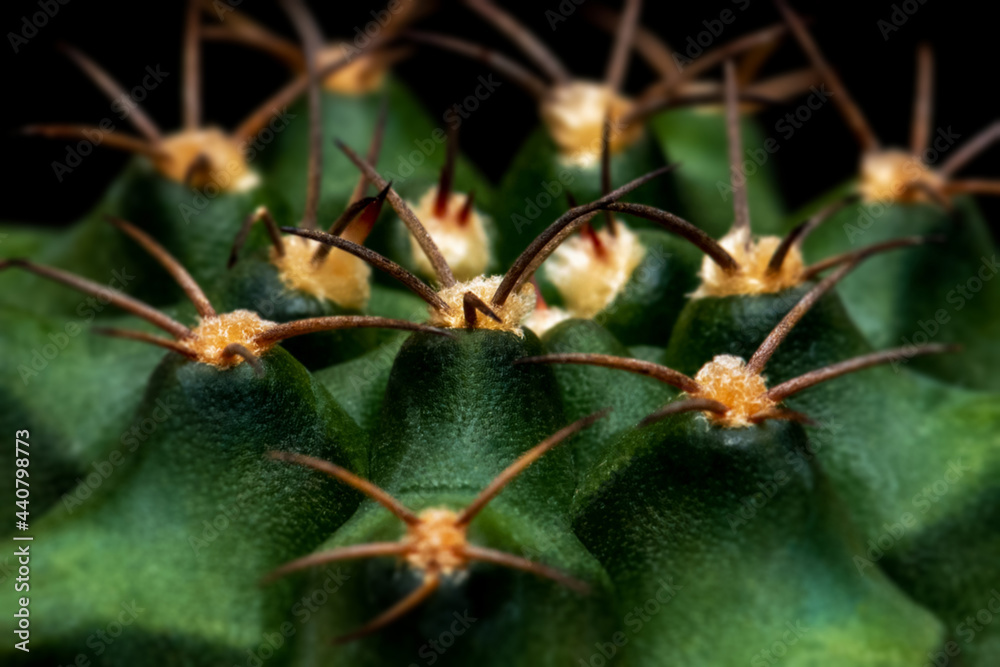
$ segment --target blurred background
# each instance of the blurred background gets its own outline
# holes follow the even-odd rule
[[[4,157],[3,220],[58,225],[77,219],[89,209],[128,159],[124,153],[99,149],[78,168],[57,182],[50,163],[65,157],[65,142],[19,136],[18,127],[37,122],[95,123],[109,114],[108,101],[55,47],[67,40],[93,57],[123,83],[140,81],[148,64],[178,75],[184,2],[138,3],[121,0],[63,0],[55,16],[14,52],[11,34],[23,31],[23,17],[39,12],[38,0],[7,0],[0,11],[5,43],[2,49],[4,104],[0,105],[0,155]],[[870,0],[866,2],[793,2],[798,11],[813,19],[812,30],[886,144],[906,145],[909,136],[916,44],[927,40],[937,55],[936,127],[949,127],[964,140],[1000,116],[996,95],[997,27],[985,5],[971,0]],[[855,171],[859,149],[833,106],[825,105],[794,137],[782,142],[776,160],[786,199],[794,210]],[[206,120],[229,128],[289,79],[286,68],[268,56],[237,45],[209,43],[204,48],[204,107]],[[610,44],[610,36],[587,21],[580,7],[599,0],[537,0],[502,3],[556,50],[575,74],[601,78]],[[485,102],[462,126],[462,150],[496,181],[538,118],[531,99],[512,83]],[[712,0],[686,3],[646,2],[642,22],[678,51],[728,8],[737,16],[720,37],[720,43],[780,20],[769,0]],[[490,73],[489,67],[427,47],[419,47],[397,70],[436,119],[473,90],[478,76]],[[523,60],[511,44],[460,3],[443,0],[418,26],[464,37]],[[355,25],[364,25],[385,2],[310,2],[328,38],[352,36]],[[142,106],[167,130],[180,125],[179,75],[150,93]],[[295,34],[284,15],[272,1],[230,0],[231,4],[285,35]],[[995,146],[962,171],[964,176],[1000,176],[1000,146]],[[765,71],[778,71],[805,64],[805,58],[787,38]],[[632,60],[626,91],[635,92],[654,79],[652,73],[637,56]],[[781,138],[774,126],[790,109],[775,107],[759,115],[766,133]],[[1000,199],[979,198],[995,233],[1000,229]],[[565,20],[552,24],[562,5]]]

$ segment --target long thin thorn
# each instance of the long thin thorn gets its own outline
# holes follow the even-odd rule
[[[733,199],[734,217],[730,233],[750,229],[749,205],[747,195],[746,178],[742,171],[742,142],[738,96],[738,89],[734,65],[732,60],[727,60],[724,65],[725,79],[726,114],[726,123],[728,142],[730,181]]]
[[[566,227],[586,214],[598,210],[648,182],[674,169],[677,165],[667,165],[639,177],[591,203],[572,208],[561,216],[533,240],[512,265],[491,299],[493,306],[502,306],[510,294],[519,283],[536,256]]]
[[[944,344],[928,344],[921,346],[903,347],[875,352],[831,365],[827,367],[811,371],[805,374],[772,387],[766,394],[769,399],[778,402],[815,385],[846,374],[878,365],[902,360],[906,361],[916,356],[954,352],[959,346]]]
[[[873,151],[879,149],[879,141],[863,113],[832,66],[827,61],[802,20],[791,8],[785,0],[775,0],[775,3],[801,47],[815,67],[821,74],[832,90],[831,96],[857,140],[863,152]]]
[[[278,256],[285,256],[284,244],[276,222],[266,207],[261,205],[254,212],[247,216],[236,237],[232,246],[227,264],[228,268],[232,268],[235,264],[253,225],[259,221],[263,221],[272,244]]]
[[[580,594],[588,594],[591,589],[587,583],[566,574],[555,568],[511,554],[496,550],[467,544],[463,549],[466,556],[471,559],[520,570],[534,575],[552,580]]]
[[[390,204],[415,238],[430,262],[440,283],[445,287],[450,287],[456,283],[454,276],[445,259],[419,219],[402,198],[390,187],[387,194]],[[355,166],[364,172],[371,181],[379,188],[385,188],[389,183],[369,164],[361,159],[351,148],[338,139],[335,143],[347,156]]]
[[[802,297],[799,301],[773,329],[748,362],[746,366],[746,373],[754,375],[760,375],[772,355],[794,327],[819,299],[823,296],[858,264],[856,260],[845,264],[821,281]]]
[[[52,267],[33,263],[27,260],[14,258],[0,261],[0,270],[13,266],[17,266],[42,276],[64,284],[77,290],[108,302],[149,322],[178,339],[186,338],[193,335],[189,328],[146,304],[118,290]]]
[[[850,262],[858,262],[873,255],[894,249],[921,245],[931,242],[940,242],[940,237],[914,236],[912,237],[902,237],[878,243],[853,251],[833,256],[805,268],[801,277],[802,281],[810,280],[823,271],[838,265]]]
[[[701,387],[695,380],[684,374],[665,366],[642,360],[603,354],[589,353],[560,353],[527,357],[516,360],[514,364],[534,363],[557,364],[573,364],[590,365],[626,371],[651,377],[680,389],[688,393],[696,393],[701,391]]]
[[[139,244],[162,266],[163,266],[185,293],[193,304],[201,317],[206,318],[214,317],[216,312],[204,292],[187,270],[161,245],[146,233],[125,220],[112,216],[106,216],[112,224]]]
[[[918,48],[917,55],[917,70],[912,123],[911,128],[911,151],[914,156],[921,156],[927,147],[932,129],[931,125],[933,112],[934,80],[934,59],[931,47],[925,43],[921,43]]]
[[[407,547],[399,542],[377,542],[368,544],[352,545],[314,553],[286,563],[269,573],[261,579],[260,585],[266,585],[291,573],[332,562],[376,557],[401,555]]]
[[[806,67],[784,73],[750,84],[741,95],[741,100],[752,101],[756,99],[763,100],[769,100],[772,105],[785,103],[822,83],[822,77],[815,68]]]
[[[110,327],[95,327],[92,331],[97,334],[126,339],[134,340],[152,344],[177,353],[189,359],[196,359],[196,355],[186,346],[175,340],[162,337],[144,331],[125,329]]]
[[[101,136],[100,145],[152,157],[162,157],[162,151],[147,140],[114,132],[107,133],[95,126],[60,124],[42,124],[24,127],[21,131],[26,135],[36,135],[48,138],[73,139],[91,139],[95,136]]]
[[[713,399],[701,398],[689,398],[672,402],[652,413],[639,422],[638,427],[643,428],[658,422],[671,415],[694,411],[710,411],[720,415],[725,413],[730,409],[726,405]]]
[[[730,41],[703,54],[683,70],[683,77],[685,81],[691,81],[717,65],[754,48],[773,45],[776,41],[787,33],[788,28],[780,23],[767,26],[761,29]]]
[[[655,83],[646,90],[641,97],[647,100],[651,98],[662,101],[675,96],[683,85],[694,80],[700,75],[728,59],[732,58],[747,50],[773,42],[788,30],[784,25],[777,24],[743,36],[705,53],[681,70],[679,76],[667,77],[662,81]]]
[[[440,217],[446,213],[449,199],[452,191],[455,171],[455,163],[458,150],[458,126],[451,126],[448,131],[445,162],[441,170],[433,212]]]
[[[379,254],[365,247],[342,238],[323,232],[315,230],[307,230],[291,227],[282,227],[281,231],[287,233],[309,238],[347,252],[362,259],[374,267],[390,275],[436,309],[444,311],[450,310],[448,306],[435,291],[413,274],[401,266]]]
[[[376,316],[359,316],[332,316],[309,318],[276,325],[262,332],[255,337],[255,342],[261,344],[271,344],[298,336],[324,331],[358,328],[385,328],[428,333],[450,337],[455,337],[450,332],[441,329],[426,325],[403,320],[387,318]]]
[[[317,470],[331,476],[355,489],[386,508],[394,515],[408,525],[414,525],[420,520],[411,510],[378,486],[335,464],[313,457],[293,452],[271,451],[269,454],[271,458],[292,463]]]
[[[629,57],[631,53],[635,34],[642,8],[642,0],[626,0],[622,15],[618,23],[612,52],[608,62],[605,78],[605,84],[611,90],[617,92],[621,89],[627,70]]]
[[[809,235],[819,226],[847,205],[858,199],[857,195],[852,194],[826,206],[808,219],[798,225],[787,234],[772,255],[767,268],[767,273],[772,275],[779,272],[787,255],[791,248],[796,246],[800,247]]]
[[[621,118],[620,123],[626,125],[641,123],[657,113],[670,109],[703,105],[713,105],[724,104],[725,100],[724,90],[710,90],[710,92],[687,93],[683,92],[676,96],[647,99],[645,94],[640,101],[633,105],[630,111]],[[750,103],[767,107],[779,104],[780,100],[759,95],[749,91],[741,91],[738,97],[741,102]]]
[[[60,48],[102,91],[112,101],[124,98],[131,99],[123,87],[104,70],[87,56],[75,48],[63,43]],[[162,137],[160,130],[152,120],[138,105],[133,105],[128,116],[133,126],[150,142],[155,145],[161,141]]]
[[[740,59],[737,65],[737,80],[741,87],[749,86],[757,76],[761,69],[767,61],[777,49],[783,40],[779,37],[767,42],[763,43],[748,49],[744,55]]]
[[[498,6],[488,0],[465,0],[465,4],[477,12],[501,32],[505,34],[512,42],[557,84],[567,83],[572,78],[569,72],[561,62],[547,46],[512,16]]]
[[[977,194],[1000,195],[1000,180],[974,179],[965,179],[967,180],[953,181],[945,184],[944,188],[946,193],[953,195],[956,194]]]
[[[502,322],[502,319],[479,297],[471,292],[466,292],[463,297],[463,310],[467,328],[471,330],[476,328],[477,316],[480,312],[497,322]]]
[[[334,638],[334,644],[343,644],[371,634],[391,624],[408,613],[428,599],[438,587],[441,581],[438,574],[427,574],[420,586],[398,603],[356,631]]]
[[[230,343],[223,349],[222,356],[238,356],[244,359],[253,370],[257,377],[262,377],[266,374],[262,363],[257,355],[256,355],[243,345],[238,343]]]
[[[523,454],[496,477],[461,513],[456,520],[456,525],[461,526],[467,525],[517,476],[546,453],[555,447],[607,415],[611,409],[604,409],[582,418],[562,428]]]
[[[611,171],[610,148],[611,118],[610,105],[605,112],[604,119],[602,124],[601,145],[601,191],[602,195],[606,195],[610,192],[612,179]],[[606,224],[609,234],[613,237],[617,235],[617,229],[614,216],[610,211],[604,210]]]
[[[653,32],[637,24],[632,42],[634,47],[650,67],[662,77],[668,81],[680,76],[681,72],[673,55],[673,51]],[[607,31],[614,33],[621,24],[621,19],[618,13],[605,6],[588,2],[581,6],[584,18],[594,25]]]
[[[201,35],[204,40],[232,42],[242,44],[269,54],[282,62],[294,70],[298,71],[305,68],[304,56],[296,44],[265,29],[255,22],[250,21],[245,15],[241,15],[241,20],[237,20],[236,13],[227,13],[224,25],[201,27]]]
[[[970,162],[983,151],[1000,138],[1000,121],[995,121],[969,140],[954,154],[942,163],[937,172],[943,176],[950,176]]]
[[[751,423],[758,424],[771,420],[791,421],[801,423],[807,425],[815,426],[816,422],[807,415],[803,413],[778,406],[774,406],[764,409],[753,414],[748,419]]]
[[[184,127],[188,130],[196,130],[201,124],[201,69],[200,0],[189,0],[186,13],[183,52],[183,105]]]
[[[388,114],[388,104],[389,100],[388,91],[382,95],[379,108],[365,160],[370,164],[377,167],[385,132]],[[349,201],[353,202],[362,199],[365,195],[369,182],[365,174],[361,172],[357,183]]]
[[[321,85],[317,70],[318,59],[323,39],[315,20],[302,0],[280,0],[281,4],[294,26],[302,42],[306,60],[306,73],[309,78],[307,89],[309,112],[309,148],[305,205],[302,226],[307,229],[316,229],[321,185],[323,153]]]
[[[412,30],[405,30],[402,35],[414,41],[457,53],[466,57],[483,63],[493,68],[501,75],[509,79],[537,100],[541,100],[547,93],[549,88],[546,82],[507,57],[491,49],[463,40],[453,37],[424,31]]]
[[[636,216],[655,222],[667,230],[689,241],[707,255],[726,272],[736,272],[740,267],[734,258],[714,239],[702,230],[691,223],[669,212],[661,210],[651,206],[626,202],[612,202],[601,207],[609,210]]]

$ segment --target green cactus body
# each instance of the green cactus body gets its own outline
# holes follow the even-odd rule
[[[320,638],[364,623],[409,593],[420,579],[419,572],[379,560],[342,567],[347,583],[307,627],[297,660],[303,664],[333,661],[378,665],[410,659],[419,651],[428,651],[427,639],[448,631],[457,617],[475,619],[459,629],[463,637],[441,657],[443,664],[467,664],[491,645],[491,660],[514,660],[529,649],[536,665],[562,664],[588,649],[589,639],[609,629],[602,607],[608,603],[604,573],[569,530],[568,509],[577,478],[570,449],[549,453],[517,479],[470,524],[469,542],[533,558],[591,584],[596,589],[586,597],[536,576],[477,565],[443,584],[420,610],[393,623],[393,643],[376,638],[333,648]],[[551,404],[557,388],[550,368],[515,365],[511,362],[542,350],[530,331],[523,340],[507,332],[473,331],[454,340],[418,335],[407,340],[396,358],[387,388],[382,418],[372,434],[372,480],[415,511],[437,508],[461,509],[509,463],[560,427],[560,411]],[[400,521],[370,501],[323,546],[327,548],[399,539]],[[319,581],[308,579],[307,590]]]
[[[862,267],[841,285],[840,294],[854,322],[874,347],[901,346],[935,342],[961,343],[963,350],[947,358],[914,360],[912,367],[951,383],[993,391],[1000,389],[1000,382],[991,371],[1000,354],[1000,320],[996,315],[1000,302],[996,246],[974,203],[967,199],[955,200],[952,215],[933,204],[856,204],[835,215],[811,236],[803,248],[807,257],[827,256],[852,250],[862,243],[875,243],[906,235],[940,236],[943,242],[886,257],[876,266]]]
[[[224,371],[169,355],[155,371],[137,414],[142,416],[166,405],[167,418],[79,507],[60,508],[39,524],[33,566],[45,574],[32,581],[32,618],[37,624],[30,659],[72,662],[77,652],[92,650],[87,636],[116,622],[129,626],[101,653],[105,665],[134,665],[155,651],[166,664],[212,664],[243,660],[246,649],[255,649],[263,634],[280,625],[297,598],[288,583],[262,589],[255,582],[269,570],[298,553],[313,548],[350,516],[358,502],[350,490],[265,457],[268,450],[285,447],[332,460],[363,473],[367,464],[366,439],[355,424],[288,354],[277,348],[262,358],[265,375],[259,379],[246,363]],[[124,606],[139,609],[132,617],[120,616]],[[20,653],[7,648],[8,659]]]
[[[583,484],[578,499],[574,526],[581,539],[608,569],[623,610],[624,659],[632,665],[691,664],[734,665],[765,664],[779,656],[784,664],[809,665],[825,663],[899,665],[918,664],[942,643],[942,628],[931,615],[905,598],[884,576],[858,577],[850,558],[860,542],[837,508],[835,494],[808,455],[808,442],[800,426],[774,422],[737,430],[710,425],[702,415],[684,415],[655,426],[625,433],[612,452]],[[719,623],[726,631],[706,634],[702,623]]]
[[[676,389],[659,381],[630,374],[626,375],[611,369],[567,365],[553,367],[567,418],[577,419],[606,407],[612,407],[611,414],[577,437],[574,451],[581,471],[591,471],[612,451],[618,436],[676,395]],[[591,320],[568,320],[550,330],[542,339],[547,354],[584,353],[630,356],[624,346],[610,333]],[[613,385],[613,392],[607,389]]]
[[[999,508],[992,482],[1000,465],[997,435],[998,415],[996,394],[955,388],[920,376],[908,368],[917,360],[902,358],[888,367],[868,370],[821,385],[788,399],[789,405],[816,420],[817,426],[809,428],[811,453],[822,466],[851,523],[859,528],[862,539],[850,556],[858,577],[880,576],[876,569],[884,570],[905,592],[939,616],[951,641],[963,633],[965,618],[988,603],[988,591],[1000,584],[994,565],[995,535],[974,528],[994,519]],[[807,288],[769,296],[695,300],[689,305],[664,356],[667,366],[691,373],[715,353],[746,357]],[[775,354],[767,369],[770,386],[872,349],[853,325],[846,308],[838,299],[826,298],[804,317]],[[974,642],[958,642],[970,664],[990,664],[997,658],[995,634],[986,629]],[[947,557],[942,551],[940,535],[948,535]]]

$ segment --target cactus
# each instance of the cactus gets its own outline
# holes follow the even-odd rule
[[[142,138],[115,137],[110,144],[137,154],[94,210],[59,234],[6,224],[0,278],[3,426],[19,443],[3,452],[2,495],[17,498],[28,530],[2,529],[30,558],[30,575],[2,592],[5,664],[204,665],[691,665],[830,664],[917,667],[960,652],[963,666],[1000,663],[1000,631],[982,618],[1000,613],[1000,401],[991,367],[997,356],[996,282],[933,341],[898,340],[952,284],[976,273],[995,246],[971,196],[996,190],[990,182],[953,180],[951,173],[999,134],[992,128],[957,151],[947,167],[892,174],[888,200],[872,175],[900,155],[880,147],[864,117],[794,11],[778,0],[782,21],[711,50],[682,70],[653,30],[640,25],[641,2],[625,0],[621,13],[589,5],[581,13],[614,36],[603,82],[578,80],[547,45],[491,0],[465,2],[525,52],[544,79],[501,54],[454,36],[411,28],[422,9],[411,5],[356,54],[326,38],[302,0],[279,0],[298,39],[288,39],[228,6],[226,17],[195,0],[186,7],[184,129],[166,135],[140,110],[132,119]],[[439,130],[390,68],[415,45],[446,49],[487,63],[534,95],[542,118],[497,186],[460,153],[457,133]],[[862,142],[861,176],[789,217],[772,164],[750,176],[740,172],[744,149],[767,150],[750,114],[763,105],[790,99],[821,79]],[[202,39],[259,47],[289,65],[290,83],[232,133],[201,125],[199,73]],[[761,64],[787,33],[798,41],[813,67],[757,81]],[[914,154],[927,142],[932,57],[920,50]],[[288,104],[290,123],[257,162],[242,142],[266,126],[275,103]],[[634,96],[621,92],[632,48],[657,72],[657,82]],[[66,53],[110,95],[119,87],[97,64],[69,46]],[[845,242],[844,229],[879,205],[878,228]],[[436,149],[404,174],[399,159],[429,135]],[[54,138],[77,136],[80,126],[46,125],[27,129]],[[722,83],[701,77],[718,68]]]

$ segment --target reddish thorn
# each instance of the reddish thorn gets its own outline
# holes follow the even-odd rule
[[[473,210],[475,195],[475,191],[471,190],[468,194],[465,202],[458,216],[457,220],[460,227],[463,227],[467,225],[471,216]]]
[[[607,252],[603,243],[589,221],[581,227],[581,234],[588,238],[593,245],[595,254],[597,258],[602,260],[606,258]]]

